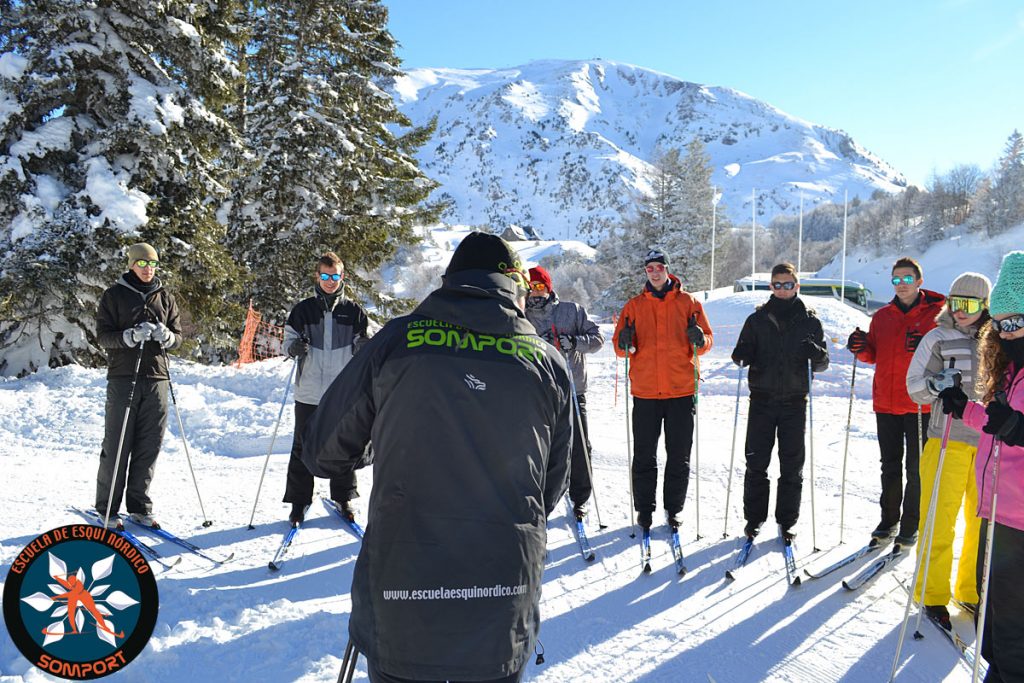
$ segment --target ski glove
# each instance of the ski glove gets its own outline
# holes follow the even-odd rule
[[[576,346],[576,337],[574,336],[562,333],[558,335],[558,347],[564,352],[575,350]]]
[[[741,367],[745,367],[751,365],[753,357],[752,349],[750,348],[749,344],[740,344],[733,350],[732,357],[733,362]]]
[[[308,342],[302,338],[298,338],[291,343],[288,348],[288,353],[291,358],[304,358],[308,353],[310,346]]]
[[[847,349],[854,354],[859,353],[867,349],[868,345],[868,335],[857,327],[854,332],[850,334],[847,344]]]
[[[635,328],[632,323],[627,320],[627,321],[623,328],[620,330],[617,341],[618,348],[631,353],[635,351],[636,341]]]
[[[150,322],[140,323],[133,327],[127,329],[122,332],[122,339],[126,346],[131,348],[137,346],[143,342],[151,339],[152,332],[154,327]]]
[[[961,376],[960,371],[952,368],[946,368],[940,372],[929,376],[926,380],[926,385],[929,391],[936,397],[944,390],[955,386],[957,382],[957,377]]]
[[[825,352],[824,348],[816,343],[812,337],[809,336],[801,342],[801,353],[804,358],[811,361],[815,361],[821,358]]]
[[[968,402],[968,397],[959,386],[953,386],[943,390],[938,394],[938,398],[942,401],[942,409],[944,414],[950,414],[957,419],[962,419],[964,411]]]
[[[698,349],[704,348],[706,341],[705,335],[702,329],[697,323],[697,316],[695,313],[691,318],[686,332],[690,343]]]
[[[1024,444],[1024,416],[1004,402],[997,399],[992,401],[986,406],[987,422],[983,427],[983,431],[998,437],[1007,445],[1018,446]]]
[[[162,349],[166,349],[172,346],[175,342],[175,336],[167,326],[163,322],[157,323],[151,335],[151,339],[159,343]]]

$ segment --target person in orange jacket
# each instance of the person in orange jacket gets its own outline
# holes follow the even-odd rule
[[[921,288],[923,276],[919,262],[904,256],[896,261],[891,272],[895,295],[892,301],[874,314],[867,334],[858,328],[848,338],[847,348],[862,362],[876,365],[873,386],[873,407],[876,417],[881,463],[881,521],[871,536],[885,541],[896,535],[895,542],[906,547],[916,544],[919,522],[920,479],[919,463],[922,435],[928,431],[930,406],[921,406],[921,432],[918,428],[918,405],[907,393],[907,376],[912,357],[923,336],[937,325],[935,320],[946,300],[942,294]],[[906,470],[905,488],[902,471]]]
[[[700,302],[692,295],[682,290],[680,280],[668,272],[666,256],[660,250],[651,250],[644,259],[647,282],[643,292],[628,301],[619,316],[614,335],[615,352],[620,357],[629,357],[629,378],[633,397],[632,426],[634,449],[632,465],[633,501],[639,525],[649,530],[656,509],[657,467],[657,447],[664,422],[666,461],[663,487],[663,501],[669,526],[677,529],[681,523],[681,514],[686,496],[696,408],[695,396],[699,362],[696,357],[710,350],[713,338],[712,330]]]

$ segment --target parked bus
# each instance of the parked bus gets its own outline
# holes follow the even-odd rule
[[[800,278],[800,294],[807,296],[822,296],[840,299],[844,293],[846,301],[866,311],[872,292],[861,283],[850,280],[845,280],[845,289],[842,280],[838,279],[814,278]],[[771,291],[769,278],[756,277],[752,280],[750,276],[735,280],[734,292],[751,291]]]

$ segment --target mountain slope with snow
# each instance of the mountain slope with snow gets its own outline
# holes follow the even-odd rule
[[[423,170],[443,185],[436,193],[454,201],[446,221],[471,225],[491,224],[500,229],[511,223],[532,226],[549,239],[581,238],[604,232],[628,203],[630,194],[647,188],[641,177],[656,150],[684,146],[696,136],[704,141],[714,169],[713,180],[724,191],[724,209],[736,222],[750,222],[751,190],[756,188],[759,222],[765,223],[781,212],[795,213],[802,192],[807,206],[842,198],[844,189],[853,197],[867,198],[874,190],[898,191],[907,185],[903,176],[842,132],[793,117],[764,102],[728,88],[700,85],[631,65],[597,59],[582,61],[540,61],[505,69],[412,69],[394,82],[392,90],[401,110],[419,125],[437,116],[437,131],[417,154]]]

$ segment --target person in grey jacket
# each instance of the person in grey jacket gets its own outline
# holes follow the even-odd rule
[[[295,384],[295,426],[283,501],[293,505],[288,520],[293,526],[303,523],[305,509],[311,504],[315,479],[301,460],[303,431],[327,389],[367,339],[368,319],[366,312],[356,303],[346,298],[343,293],[344,263],[334,252],[326,252],[319,258],[314,272],[315,294],[297,304],[290,313],[284,330],[284,347],[289,355],[298,361]],[[330,497],[350,519],[355,519],[350,500],[358,496],[355,472],[330,477]]]
[[[374,479],[367,526],[352,581],[351,644],[367,658],[370,682],[423,681],[519,681],[538,635],[541,582],[546,550],[546,519],[565,492],[572,435],[570,380],[563,356],[539,338],[523,312],[528,279],[515,252],[497,236],[473,232],[457,248],[438,288],[410,314],[390,321],[365,345],[326,393],[305,434],[304,461],[317,476],[339,476],[372,461]]]
[[[571,373],[578,407],[579,421],[574,423],[574,438],[572,451],[569,493],[577,520],[582,520],[587,513],[587,504],[592,492],[589,457],[591,450],[587,420],[586,403],[587,375],[585,354],[598,352],[605,341],[597,325],[590,320],[584,307],[576,303],[560,300],[553,289],[551,276],[545,268],[538,266],[529,270],[530,290],[526,305],[526,317],[534,326],[538,334],[564,354]]]
[[[153,527],[158,525],[152,514],[153,504],[148,492],[165,431],[168,414],[168,372],[166,351],[180,346],[181,331],[179,310],[173,295],[164,288],[156,273],[159,262],[157,250],[147,243],[137,243],[128,248],[129,270],[101,295],[97,317],[97,344],[107,352],[108,364],[104,435],[96,484],[95,509],[111,528],[120,525],[118,512],[124,496],[127,512],[136,523]],[[130,397],[132,406],[125,420]]]

